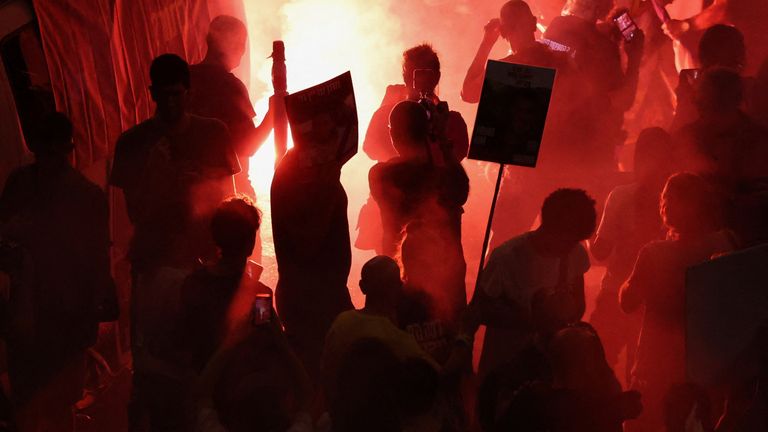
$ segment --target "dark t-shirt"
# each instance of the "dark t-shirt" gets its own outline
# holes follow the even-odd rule
[[[124,191],[129,216],[135,228],[130,254],[134,268],[163,265],[187,267],[192,265],[198,257],[214,255],[215,249],[208,233],[207,220],[223,198],[231,192],[231,176],[240,171],[237,159],[230,146],[230,137],[225,125],[217,120],[190,115],[188,124],[182,132],[172,135],[166,131],[157,119],[152,118],[124,132],[117,141],[110,183]]]
[[[607,92],[615,90],[622,85],[623,75],[619,46],[607,35],[601,33],[594,25],[580,18],[573,16],[563,16],[554,18],[544,34],[544,38],[566,46],[570,48],[577,66],[589,81],[585,83],[593,87],[594,91]]]
[[[741,114],[732,122],[721,124],[715,124],[699,119],[683,128],[675,137],[675,156],[679,170],[693,172],[713,180],[716,185],[729,189],[745,182],[768,178],[768,131],[745,115]]]
[[[257,430],[281,431],[289,428],[292,420],[298,410],[298,401],[296,395],[297,384],[294,370],[272,332],[266,328],[256,328],[248,339],[233,348],[234,353],[222,369],[222,373],[214,388],[213,397],[214,405],[221,423],[228,432],[243,432]]]
[[[236,321],[244,318],[236,315],[241,311],[247,311],[258,293],[272,293],[269,288],[245,274],[224,272],[214,267],[204,267],[195,271],[186,278],[181,289],[180,325],[177,331],[177,337],[183,357],[183,362],[191,366],[197,371],[201,371],[226,336],[229,320]],[[232,304],[236,301],[237,305]]]
[[[624,82],[624,78],[619,47],[609,36],[602,33],[593,24],[574,16],[564,16],[553,19],[543,38],[570,47],[575,66],[569,83],[558,82],[558,93],[564,88],[574,92],[567,97],[554,100],[552,105],[556,110],[564,108],[568,109],[567,114],[563,117],[566,122],[556,141],[569,142],[567,146],[561,144],[561,151],[566,155],[566,159],[555,164],[558,168],[565,163],[577,169],[616,170],[615,155],[616,147],[622,144],[625,137],[622,129],[624,112],[612,106],[611,93],[620,89]],[[548,155],[543,151],[542,159]]]
[[[464,170],[458,163],[439,168],[432,164],[395,158],[388,162],[376,164],[369,173],[369,183],[372,196],[379,206],[384,230],[383,252],[391,256],[401,256],[407,284],[417,292],[425,292],[431,300],[431,317],[451,320],[466,301],[464,278],[466,268],[461,241],[461,220],[469,189],[469,180]]]
[[[238,155],[243,155],[244,148],[248,143],[243,142],[248,134],[253,128],[253,119],[256,114],[251,103],[247,89],[243,83],[233,74],[220,65],[206,64],[190,65],[191,93],[189,112],[203,117],[219,119],[228,127],[232,140],[234,149]]]
[[[0,197],[0,238],[20,244],[25,252],[26,260],[20,274],[14,274],[21,287],[10,294],[11,313],[20,313],[25,321],[32,323],[34,330],[30,335],[19,334],[11,335],[25,338],[24,345],[28,347],[36,346],[49,355],[63,355],[89,346],[95,342],[97,326],[96,306],[100,296],[113,289],[109,264],[109,235],[107,202],[103,191],[73,168],[65,165],[55,170],[43,169],[36,163],[18,169],[11,174]]]

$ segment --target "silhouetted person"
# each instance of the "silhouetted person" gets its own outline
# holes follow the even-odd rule
[[[535,171],[525,167],[507,166],[498,201],[491,245],[495,247],[512,237],[530,228],[539,210],[541,203],[550,191],[562,184],[572,184],[576,181],[582,182],[588,175],[579,174],[582,166],[583,148],[574,138],[575,124],[581,124],[573,119],[584,114],[583,93],[583,82],[574,80],[578,78],[573,61],[566,52],[558,51],[535,37],[537,20],[527,3],[521,0],[512,0],[503,4],[498,18],[492,19],[485,27],[484,36],[463,83],[462,98],[465,102],[475,103],[479,102],[485,74],[485,66],[490,52],[500,36],[509,43],[510,54],[499,61],[557,69],[557,75],[547,116],[546,126]],[[509,127],[499,133],[514,136],[516,141],[533,131],[536,118],[530,95],[518,97],[515,113],[498,113],[502,115],[512,116],[516,121],[507,121]],[[522,139],[518,146],[509,146],[509,151],[518,151],[519,146],[524,146],[528,139]]]
[[[398,402],[397,384],[400,379],[400,361],[397,355],[385,341],[374,338],[356,340],[343,355],[336,380],[336,394],[329,402],[332,431],[351,432],[364,430],[375,432],[397,432],[403,430],[402,420],[397,412]]]
[[[174,400],[180,390],[168,384],[178,380],[174,373],[158,362],[171,343],[176,314],[179,307],[179,289],[184,277],[196,264],[200,258],[209,259],[216,256],[216,248],[207,228],[213,212],[224,197],[232,192],[232,175],[240,170],[236,156],[230,147],[230,135],[222,122],[189,114],[187,110],[190,86],[189,68],[185,61],[173,54],[165,54],[156,58],[150,67],[151,93],[158,109],[153,117],[124,132],[117,141],[110,183],[123,190],[129,217],[135,229],[129,253],[132,275],[132,349],[134,365],[133,400],[130,407],[132,427],[138,427],[147,413],[153,426],[159,430],[177,430],[182,420],[166,411],[165,403]]]
[[[463,101],[471,103],[479,102],[485,74],[485,66],[492,50],[500,36],[509,44],[510,54],[499,61],[543,67],[560,68],[566,66],[567,61],[564,53],[554,51],[549,47],[535,38],[537,19],[532,13],[527,3],[522,0],[512,0],[506,2],[502,7],[498,18],[491,19],[485,26],[483,39],[465,77],[461,94]]]
[[[347,195],[340,181],[341,164],[334,160],[320,164],[307,163],[314,149],[297,146],[290,150],[277,166],[271,188],[272,225],[279,278],[276,290],[276,305],[289,339],[314,380],[317,376],[324,337],[338,313],[352,308],[347,282],[351,264],[351,249],[347,216]],[[307,147],[320,143],[306,143]]]
[[[403,54],[403,62],[402,67],[404,84],[388,86],[381,105],[374,114],[370,122],[363,144],[364,151],[373,160],[383,162],[397,156],[397,152],[389,138],[388,123],[390,113],[395,105],[406,100],[419,101],[421,91],[436,104],[441,101],[435,92],[441,76],[441,65],[438,55],[430,45],[422,44],[406,50]],[[455,160],[460,161],[467,156],[469,142],[466,124],[460,113],[451,110],[445,123],[445,135],[451,146]],[[416,70],[429,71],[423,82],[416,82],[413,75]]]
[[[483,271],[480,282],[468,309],[466,318],[470,331],[484,323],[487,327],[478,373],[482,377],[500,365],[513,359],[529,341],[533,334],[532,326],[531,307],[534,296],[541,292],[551,292],[557,301],[556,314],[564,323],[580,321],[585,309],[584,290],[584,275],[590,266],[589,258],[581,242],[591,237],[595,229],[596,221],[595,202],[583,190],[569,189],[559,189],[546,198],[541,209],[541,224],[537,229],[512,238],[493,250]]]
[[[18,265],[2,269],[11,275],[12,281],[5,325],[9,374],[19,430],[73,431],[73,404],[81,399],[85,377],[85,351],[96,342],[99,321],[116,319],[115,312],[105,310],[105,300],[115,295],[110,272],[109,250],[110,244],[107,200],[103,191],[71,166],[69,160],[73,148],[72,125],[64,114],[54,113],[46,116],[28,143],[36,161],[11,172],[0,197],[0,238],[5,242],[18,245]]]
[[[568,0],[564,6],[562,16],[554,18],[544,34],[543,39],[566,47],[568,52],[573,56],[581,78],[580,82],[588,101],[578,115],[571,117],[572,124],[579,126],[573,129],[571,140],[575,141],[574,148],[583,153],[583,163],[603,172],[616,170],[615,154],[618,147],[623,144],[625,134],[622,128],[624,114],[633,104],[638,84],[639,70],[643,53],[644,39],[642,32],[638,28],[632,42],[625,42],[616,34],[613,22],[606,17],[612,6],[612,0]],[[627,58],[626,69],[622,65],[622,50]],[[607,19],[605,25],[597,23],[602,19]]]
[[[368,175],[372,196],[380,208],[384,231],[382,249],[386,255],[401,258],[406,286],[399,324],[416,335],[421,345],[440,361],[444,361],[450,349],[450,327],[466,304],[465,277],[466,269],[461,242],[461,220],[469,189],[468,178],[461,165],[455,162],[441,167],[430,160],[427,140],[429,123],[426,110],[416,102],[404,101],[395,106],[390,116],[390,134],[399,156],[374,166]]]
[[[439,164],[450,164],[461,161],[468,155],[469,139],[466,123],[459,112],[447,110],[435,92],[441,76],[439,56],[429,44],[422,44],[404,51],[402,67],[404,84],[392,85],[388,86],[380,107],[373,114],[363,142],[363,149],[368,157],[378,162],[385,162],[399,155],[391,140],[388,126],[390,114],[395,105],[405,100],[418,101],[423,94],[431,107],[428,146],[431,158]],[[358,249],[371,250],[386,254],[381,248],[379,241],[382,231],[382,223],[379,219],[378,210],[375,201],[370,198],[360,211],[357,227],[359,233],[355,245]],[[414,73],[417,69],[420,77],[415,81]]]
[[[634,356],[641,320],[637,313],[630,316],[623,313],[619,305],[619,290],[630,274],[640,248],[652,240],[664,240],[665,234],[659,212],[659,199],[666,180],[675,168],[671,160],[672,148],[671,138],[667,132],[659,128],[650,128],[642,131],[635,146],[634,169],[634,183],[619,186],[610,193],[606,202],[604,212],[594,240],[590,245],[590,251],[595,259],[606,262],[606,270],[596,302],[596,307],[590,318],[590,322],[599,332],[609,364],[615,366],[621,352],[626,348],[627,369],[627,379],[634,360]]]
[[[528,358],[528,367],[532,370],[546,370],[547,374],[531,375],[530,379],[522,382],[515,388],[508,388],[500,394],[504,397],[495,403],[505,411],[500,412],[494,425],[485,429],[490,431],[527,430],[541,430],[570,432],[621,431],[623,422],[627,419],[636,417],[641,410],[640,394],[634,391],[622,392],[619,383],[605,359],[600,340],[595,331],[587,323],[577,323],[556,331],[546,338],[546,343],[540,344],[541,354]]]
[[[555,293],[541,290],[535,293],[531,301],[531,339],[522,349],[509,360],[486,373],[478,389],[477,416],[482,427],[486,431],[507,430],[519,421],[534,420],[533,418],[527,419],[513,407],[506,410],[500,409],[506,405],[512,405],[516,403],[512,394],[521,391],[529,383],[536,383],[535,387],[541,385],[550,386],[552,382],[552,368],[546,354],[553,337],[569,323],[559,315],[561,300]]]
[[[235,177],[237,192],[246,194],[255,200],[255,193],[249,181],[249,158],[255,154],[272,130],[272,112],[270,108],[259,126],[255,127],[253,121],[255,114],[246,86],[231,72],[239,65],[245,52],[247,40],[247,29],[243,22],[233,16],[219,15],[211,21],[207,38],[208,49],[205,57],[201,63],[190,66],[191,86],[189,112],[200,116],[221,120],[228,127],[232,140],[232,147],[238,156],[241,170]]]
[[[366,297],[364,307],[360,310],[352,310],[341,313],[334,321],[325,339],[323,355],[323,380],[330,406],[334,406],[338,390],[337,384],[344,359],[355,344],[360,341],[373,339],[385,345],[397,359],[419,358],[429,361],[436,367],[433,360],[420,348],[413,336],[397,327],[397,310],[402,292],[402,282],[400,278],[400,268],[394,260],[385,256],[377,256],[368,261],[361,270],[360,289]]]
[[[247,262],[261,222],[260,213],[248,198],[231,198],[222,203],[212,217],[210,230],[220,253],[219,257],[216,261],[196,270],[186,278],[181,289],[180,325],[178,329],[178,340],[185,365],[198,373],[203,368],[215,351],[220,346],[233,322],[247,317],[249,309],[257,294],[271,294],[271,290],[258,281],[259,274],[261,270],[256,264]]]
[[[271,290],[258,281],[261,269],[257,264],[248,261],[260,223],[260,213],[247,197],[228,199],[221,204],[214,214],[210,229],[221,255],[216,262],[193,272],[183,283],[181,297],[182,301],[178,334],[180,366],[191,368],[195,375],[200,375],[191,394],[197,401],[195,419],[198,430],[220,430],[213,427],[206,429],[204,425],[224,425],[227,431],[286,430],[296,418],[306,423],[311,399],[311,384],[300,362],[289,347],[271,304]],[[270,300],[270,305],[255,302],[259,295]]]
[[[730,237],[723,232],[718,232],[719,220],[715,194],[705,180],[698,176],[688,173],[679,173],[669,178],[662,193],[661,202],[661,216],[670,236],[668,240],[651,242],[640,250],[632,273],[620,292],[620,303],[625,312],[632,313],[644,307],[642,327],[633,372],[633,387],[643,394],[645,412],[632,427],[639,431],[658,430],[662,425],[662,401],[670,386],[685,382],[685,275],[688,267],[705,261],[716,254],[728,251],[733,247]]]
[[[552,393],[548,400],[549,416],[553,420],[552,430],[558,431],[601,432],[622,432],[624,421],[630,418],[636,418],[642,409],[640,402],[640,394],[635,391],[623,392],[619,383],[605,357],[600,339],[594,329],[584,324],[578,324],[559,331],[553,338],[548,350],[548,358],[552,367]]]
[[[697,113],[696,90],[701,81],[702,76],[712,69],[723,68],[729,69],[741,76],[744,72],[747,50],[741,31],[735,27],[723,24],[719,24],[706,29],[699,42],[697,78],[681,75],[676,90],[677,104],[671,130],[675,132],[697,119]],[[744,99],[744,89],[742,89],[742,102]]]
[[[766,207],[765,193],[768,176],[768,131],[746,115],[741,108],[743,81],[734,70],[720,68],[707,71],[701,78],[697,88],[696,101],[699,114],[698,119],[685,127],[675,136],[679,169],[693,172],[700,175],[712,183],[715,192],[720,195],[727,227],[735,231],[740,244],[746,245],[765,235],[763,215]]]
[[[679,153],[677,157],[681,169],[699,174],[725,189],[736,187],[740,183],[768,178],[768,132],[747,116],[741,109],[743,97],[743,79],[734,71],[723,68],[709,70],[701,77],[697,89],[695,102],[698,110],[698,119],[683,128],[676,137]]]

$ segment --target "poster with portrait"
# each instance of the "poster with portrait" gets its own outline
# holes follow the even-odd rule
[[[291,130],[294,146],[302,149],[303,158],[308,165],[319,165],[336,162],[343,165],[358,152],[358,123],[356,105],[352,81],[349,71],[326,82],[292,94],[285,98],[286,110]]]
[[[537,162],[556,74],[555,69],[537,67],[490,60],[488,63],[469,152],[470,159],[529,167],[535,167]]]
[[[687,373],[689,381],[705,386],[716,385],[745,378],[738,375],[750,372],[751,366],[760,360],[754,346],[760,343],[757,336],[760,328],[768,323],[768,265],[768,245],[763,245],[723,256],[690,268],[686,276],[686,347]]]

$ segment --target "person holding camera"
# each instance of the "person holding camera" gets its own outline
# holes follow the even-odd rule
[[[422,44],[406,50],[403,54],[403,84],[388,86],[381,105],[372,117],[363,142],[363,151],[374,161],[385,162],[399,155],[391,141],[389,131],[389,116],[395,105],[406,100],[418,102],[427,109],[429,121],[428,143],[430,150],[428,156],[439,165],[458,164],[467,156],[469,145],[468,127],[460,113],[450,110],[447,103],[440,100],[436,93],[441,76],[439,56],[429,44]],[[375,200],[369,198],[360,211],[357,227],[358,231],[355,247],[364,250],[373,250],[380,254],[385,253],[380,242],[382,231],[381,222]]]
[[[389,115],[395,105],[404,100],[417,101],[429,108],[433,117],[436,113],[443,118],[437,119],[441,128],[433,128],[433,134],[446,140],[441,146],[449,146],[456,161],[461,161],[467,156],[469,141],[466,123],[460,113],[451,110],[437,97],[436,90],[441,77],[440,62],[438,55],[430,45],[422,44],[406,50],[403,54],[403,84],[388,86],[380,108],[373,115],[363,143],[363,150],[373,161],[384,162],[398,155],[390,140],[388,128]]]
[[[439,362],[445,361],[450,353],[450,336],[454,322],[466,304],[465,281],[466,266],[461,241],[462,208],[468,197],[469,181],[466,173],[459,163],[439,167],[429,156],[429,120],[427,110],[417,102],[403,101],[396,105],[390,116],[390,130],[393,144],[399,155],[372,168],[369,174],[370,193],[379,207],[383,227],[382,248],[385,255],[401,258],[405,278],[404,300],[400,309],[400,325],[413,334],[425,350]]]

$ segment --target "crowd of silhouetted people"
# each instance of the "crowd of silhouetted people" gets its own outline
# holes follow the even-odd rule
[[[246,87],[232,73],[246,50],[246,27],[234,17],[220,16],[211,21],[206,57],[193,66],[174,54],[160,55],[148,69],[156,115],[125,131],[115,145],[108,182],[124,198],[125,226],[110,225],[106,194],[70,164],[73,126],[63,113],[50,113],[26,141],[35,161],[12,172],[0,196],[0,264],[9,290],[1,308],[10,389],[0,404],[4,431],[74,431],[73,406],[84,396],[87,351],[97,340],[99,324],[128,316],[131,358],[131,395],[126,404],[130,431],[330,431],[713,432],[768,431],[768,396],[763,379],[768,371],[768,327],[759,327],[741,375],[714,389],[686,379],[686,269],[717,256],[768,243],[768,62],[753,76],[746,76],[747,63],[759,63],[739,27],[710,21],[711,9],[687,21],[662,21],[648,5],[633,37],[626,40],[613,24],[613,0],[570,0],[537,40],[537,19],[524,0],[510,0],[485,27],[482,42],[468,70],[461,94],[466,103],[480,102],[486,62],[499,37],[509,43],[510,54],[501,61],[558,69],[537,168],[508,167],[504,170],[488,256],[476,286],[468,288],[462,222],[470,191],[486,174],[466,161],[470,142],[466,121],[437,97],[441,59],[428,43],[403,51],[403,84],[390,85],[365,134],[362,149],[376,163],[369,172],[370,197],[358,214],[357,239],[351,239],[347,196],[340,179],[343,162],[312,163],[313,143],[297,143],[276,165],[269,204],[279,279],[275,288],[260,283],[258,232],[263,219],[247,177],[249,159],[270,134],[278,97],[258,127]],[[650,111],[663,105],[644,72],[664,74],[663,59],[675,42],[693,40],[697,68],[680,75],[672,110],[651,122],[637,113],[640,95],[650,100]],[[131,230],[129,308],[121,311],[109,256],[114,230]],[[353,247],[377,253],[362,268],[359,286],[366,299],[363,308],[354,310],[348,287]],[[595,262],[607,267],[593,309],[585,292],[585,275]],[[633,147],[632,168],[619,169],[619,150],[626,141]],[[482,345],[474,339],[483,326]]]

